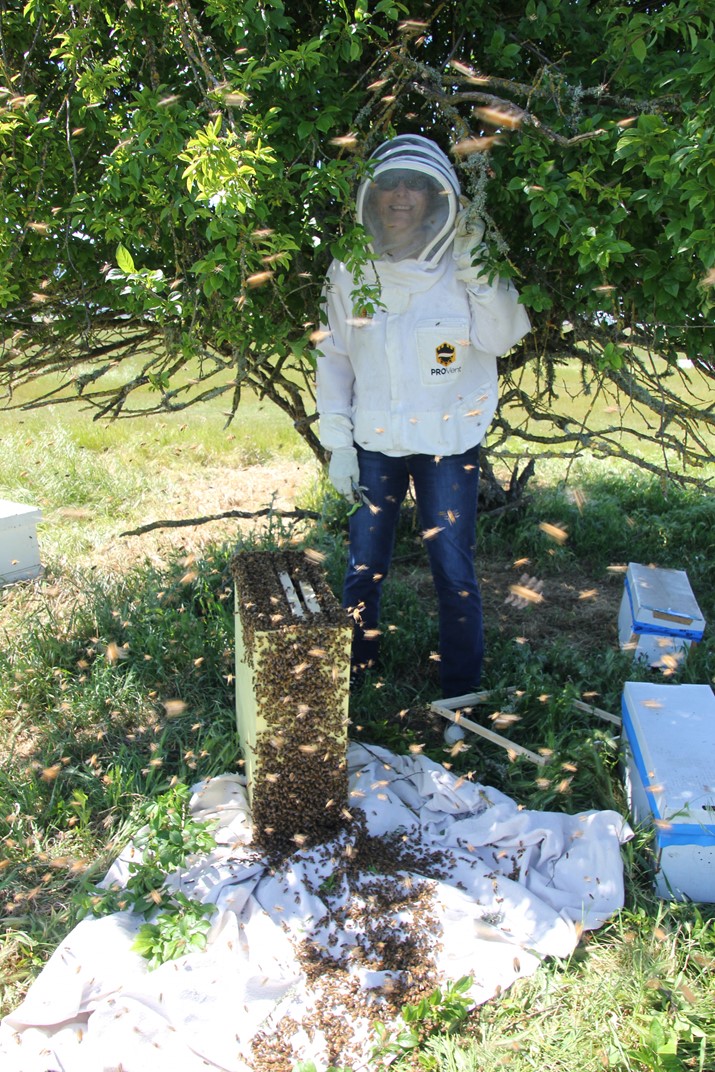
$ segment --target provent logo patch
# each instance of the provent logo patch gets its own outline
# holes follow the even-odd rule
[[[447,342],[443,342],[436,347],[435,353],[437,362],[444,367],[451,365],[456,360],[456,350],[455,346]]]

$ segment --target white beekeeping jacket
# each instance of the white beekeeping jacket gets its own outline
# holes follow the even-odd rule
[[[459,204],[459,183],[447,157],[432,141],[416,136],[402,136],[384,144],[373,155],[374,169],[357,194],[357,217],[370,235],[375,258],[366,266],[360,284],[375,285],[381,297],[369,314],[355,302],[356,281],[343,263],[335,260],[329,269],[325,290],[325,335],[317,354],[317,395],[321,443],[329,451],[358,444],[366,449],[397,456],[418,453],[445,455],[462,453],[482,440],[495,412],[498,397],[496,357],[509,351],[531,327],[514,286],[499,279],[488,285],[475,269],[474,284],[457,277],[451,247]]]

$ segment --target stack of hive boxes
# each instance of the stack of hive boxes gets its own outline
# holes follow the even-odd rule
[[[345,825],[347,817],[347,723],[352,628],[345,611],[337,603],[324,578],[321,568],[300,552],[248,552],[236,554],[230,563],[235,587],[236,664],[236,699],[238,731],[243,753],[255,839],[270,848],[284,851],[330,838]]]

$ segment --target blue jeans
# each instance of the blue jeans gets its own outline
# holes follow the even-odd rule
[[[363,504],[350,518],[349,560],[344,583],[343,604],[355,618],[352,657],[353,668],[376,666],[378,654],[377,634],[382,583],[390,568],[400,507],[412,476],[419,518],[438,599],[440,674],[443,697],[457,696],[474,690],[480,684],[483,655],[483,630],[481,597],[474,566],[479,468],[479,446],[454,456],[413,455],[397,458],[357,447],[361,484],[369,504]]]

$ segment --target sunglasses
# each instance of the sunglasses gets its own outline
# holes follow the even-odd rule
[[[378,189],[382,191],[393,191],[403,184],[409,191],[425,191],[431,188],[431,181],[429,177],[419,173],[407,170],[392,170],[377,177],[374,182]]]

